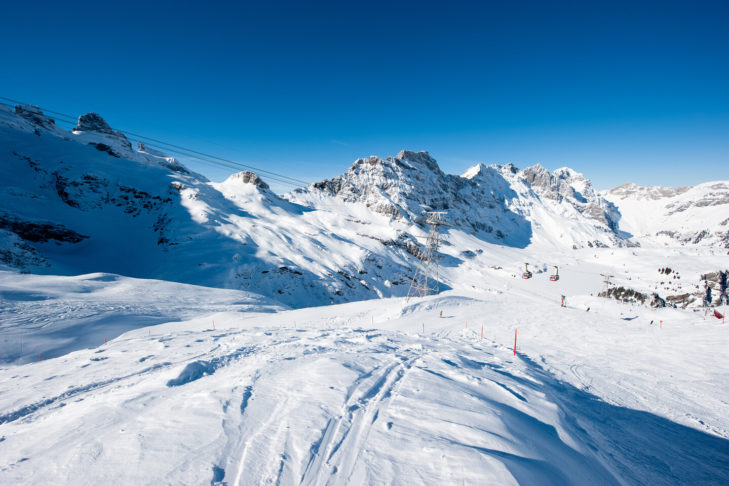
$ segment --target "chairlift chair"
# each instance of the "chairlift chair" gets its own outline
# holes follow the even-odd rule
[[[555,274],[551,275],[550,277],[550,281],[558,281],[560,277],[559,278],[558,267],[556,266],[554,266],[555,270]]]
[[[525,271],[522,275],[523,280],[524,279],[528,279],[532,278],[532,274],[528,269],[528,263],[525,263]]]

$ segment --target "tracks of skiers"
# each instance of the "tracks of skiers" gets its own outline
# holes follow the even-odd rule
[[[114,344],[154,352],[154,340],[157,348],[155,354],[142,356],[131,363],[108,363],[132,357],[113,353],[103,362],[96,357],[101,350],[91,355],[89,366],[107,366],[106,379],[83,384],[0,415],[0,425],[18,420],[33,421],[46,412],[91,395],[158,380],[161,395],[166,387],[172,394],[194,385],[200,390],[227,384],[229,399],[224,406],[223,430],[224,440],[217,464],[213,464],[216,475],[229,484],[246,484],[251,477],[271,484],[296,482],[307,485],[328,482],[346,484],[355,470],[373,426],[387,427],[382,416],[413,369],[422,371],[437,361],[452,364],[451,360],[466,359],[459,355],[476,345],[464,336],[441,333],[437,335],[410,335],[374,329],[278,329],[241,329],[198,332],[181,332],[174,336],[132,339]],[[304,456],[289,462],[287,455],[296,408],[306,406],[307,394],[289,394],[281,374],[299,369],[314,370],[324,359],[348,369],[346,389],[327,412],[322,426],[313,431]],[[450,368],[455,375],[468,372],[467,366]],[[210,382],[198,381],[217,374],[223,375]],[[118,373],[135,366],[139,367],[133,373]]]

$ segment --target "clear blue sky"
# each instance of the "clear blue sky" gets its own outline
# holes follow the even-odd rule
[[[190,2],[4,2],[0,22],[0,94],[76,115],[95,110],[115,126],[312,181],[340,174],[359,156],[393,155],[402,148],[430,151],[447,173],[459,173],[475,162],[512,162],[521,168],[539,162],[551,170],[566,165],[584,173],[602,190],[630,180],[640,184],[681,185],[729,178],[729,1],[501,1],[472,2]],[[194,168],[219,181],[228,174],[200,166]]]

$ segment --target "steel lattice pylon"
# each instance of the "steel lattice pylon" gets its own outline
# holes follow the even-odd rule
[[[447,212],[427,212],[427,217],[426,222],[430,227],[425,246],[422,254],[419,259],[421,263],[413,278],[408,292],[407,301],[414,296],[426,296],[432,293],[439,294],[439,275],[438,252],[440,236],[440,226],[449,226],[444,220],[444,216]]]

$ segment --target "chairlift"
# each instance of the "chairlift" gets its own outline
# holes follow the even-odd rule
[[[554,266],[555,270],[555,274],[551,275],[550,277],[550,281],[558,281],[560,277],[559,276],[558,270],[558,266]]]
[[[524,279],[528,279],[532,278],[532,274],[529,270],[528,267],[528,263],[525,263],[525,271],[522,275],[523,280]]]

